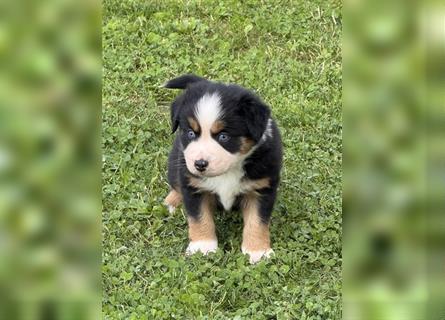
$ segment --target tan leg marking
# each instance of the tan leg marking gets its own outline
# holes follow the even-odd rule
[[[246,186],[251,190],[258,190],[270,187],[270,178],[260,178],[262,179],[253,180],[249,180],[245,182]]]
[[[188,216],[189,234],[190,242],[186,251],[186,254],[192,254],[198,252],[205,254],[216,251],[217,247],[217,241],[213,217],[213,213],[215,206],[215,198],[212,194],[205,193],[203,196],[200,209],[200,216],[198,220]]]
[[[180,193],[174,189],[172,189],[165,199],[164,202],[164,203],[168,208],[169,212],[172,213],[181,202],[182,201],[182,197],[181,193]]]
[[[269,224],[262,223],[259,213],[259,208],[258,197],[254,194],[247,194],[243,200],[243,214],[244,226],[243,233],[242,252],[249,255],[251,263],[256,263],[263,257],[269,257],[273,252],[270,246],[270,241]]]

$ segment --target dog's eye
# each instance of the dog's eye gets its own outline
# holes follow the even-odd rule
[[[218,141],[221,142],[227,142],[230,138],[228,134],[223,132],[224,133],[220,133],[218,136]]]
[[[187,135],[188,139],[192,140],[195,139],[196,135],[194,131],[192,130],[188,130]]]

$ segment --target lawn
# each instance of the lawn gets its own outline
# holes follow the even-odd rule
[[[341,150],[342,142],[341,101],[341,1],[177,1],[103,0],[103,219],[103,317],[109,319],[341,319],[341,199],[342,179]],[[170,215],[162,203],[168,192],[166,173],[168,152],[173,139],[169,121],[169,104],[179,92],[160,88],[164,81],[187,72],[192,72],[210,79],[237,83],[254,90],[269,104],[282,133],[285,154],[278,199],[272,217],[271,236],[275,257],[252,266],[240,252],[242,221],[239,212],[217,213],[216,221],[220,244],[218,252],[208,256],[196,255],[188,258],[184,254],[187,243],[187,226],[183,208]]]

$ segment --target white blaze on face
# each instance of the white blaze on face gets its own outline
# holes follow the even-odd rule
[[[200,176],[201,172],[197,171],[194,165],[195,161],[200,160],[205,160],[209,163],[207,168],[202,174],[206,176],[217,176],[222,174],[231,168],[233,164],[237,162],[239,158],[238,155],[230,153],[221,146],[212,136],[211,129],[213,124],[220,119],[223,114],[221,106],[221,97],[216,93],[206,93],[197,103],[195,109],[195,116],[200,128],[200,136],[194,141],[188,144],[184,152],[187,167],[189,171]]]
[[[221,105],[221,101],[220,96],[216,93],[210,94],[206,93],[198,102],[195,108],[195,115],[201,127],[201,131],[204,133],[210,133],[210,129],[214,122],[218,120],[222,115]]]

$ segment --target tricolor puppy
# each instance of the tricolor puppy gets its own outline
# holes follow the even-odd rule
[[[172,132],[178,131],[169,158],[168,177],[171,191],[164,201],[172,212],[183,200],[188,217],[189,233],[190,241],[186,253],[191,254],[199,251],[205,254],[215,251],[218,245],[213,218],[213,214],[218,207],[228,211],[238,209],[242,211],[244,224],[242,246],[242,252],[249,255],[252,264],[264,257],[268,257],[272,252],[269,233],[270,217],[276,197],[282,160],[282,147],[279,130],[271,116],[269,107],[250,91],[236,85],[216,83],[194,75],[184,75],[166,82],[165,88],[184,89],[183,93],[175,99],[171,107]]]

